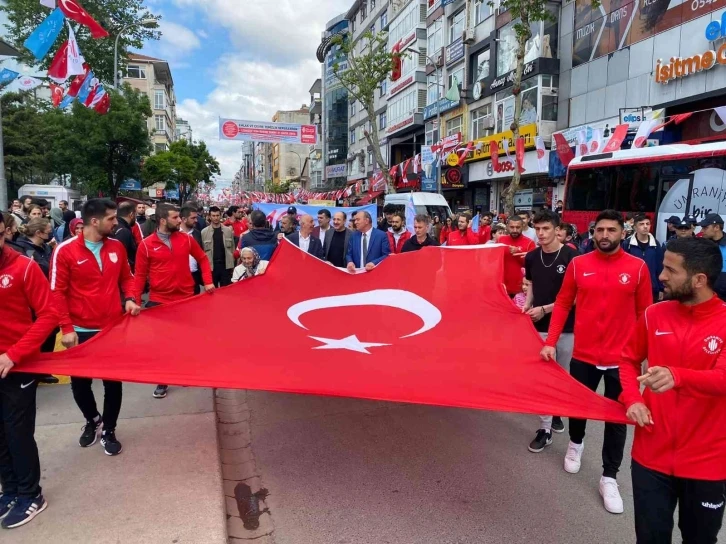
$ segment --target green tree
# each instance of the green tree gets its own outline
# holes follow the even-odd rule
[[[143,0],[80,0],[83,6],[93,18],[97,21],[109,32],[110,36],[104,39],[93,39],[88,28],[72,22],[82,54],[100,80],[113,83],[114,43],[117,35],[123,28],[127,28],[119,38],[119,57],[121,61],[126,58],[130,48],[141,49],[146,40],[157,40],[161,35],[159,31],[141,26],[141,20],[152,19],[160,20],[160,16],[154,15],[144,5]],[[37,64],[31,53],[23,47],[24,41],[31,33],[51,12],[48,8],[41,6],[38,0],[5,0],[4,10],[8,18],[7,29],[7,38],[22,54],[19,60],[31,65]],[[48,55],[40,63],[41,68],[47,69],[63,39],[64,30]]]
[[[514,143],[518,140],[520,133],[520,118],[522,111],[522,105],[521,86],[525,63],[524,61],[527,43],[532,37],[531,25],[545,21],[557,21],[556,17],[547,0],[500,0],[497,6],[490,0],[489,5],[499,8],[500,12],[508,11],[511,15],[517,40],[516,59],[512,91],[515,101],[514,117],[510,129],[513,133]],[[515,213],[514,202],[514,197],[520,186],[521,176],[519,169],[515,168],[511,183],[505,193],[505,212],[510,215]],[[599,6],[601,0],[591,0],[591,4],[594,9]]]
[[[380,142],[378,126],[375,110],[374,96],[376,91],[391,73],[396,59],[400,59],[401,54],[389,52],[387,46],[387,32],[382,32],[375,34],[366,30],[355,43],[343,35],[335,36],[332,43],[340,47],[340,55],[347,58],[347,67],[340,62],[334,62],[333,71],[341,84],[348,92],[350,99],[358,101],[366,111],[371,129],[365,132],[365,137],[379,167],[386,180],[390,192],[395,192],[393,181],[389,171],[389,167],[383,158],[380,148]]]
[[[219,165],[215,158],[210,154],[205,142],[191,143],[184,139],[171,143],[169,150],[155,154],[146,160],[143,167],[143,180],[149,184],[162,182],[170,189],[178,188],[180,205],[184,204],[197,190],[201,186],[213,185],[212,176],[221,174]]]
[[[107,114],[101,115],[75,101],[71,114],[67,114],[72,135],[60,143],[60,151],[68,156],[74,157],[73,164],[68,166],[70,171],[81,183],[83,191],[87,194],[103,193],[115,198],[121,185],[128,179],[140,179],[143,159],[151,153],[151,143],[146,121],[152,114],[148,97],[126,84],[121,92],[110,90],[111,109]]]

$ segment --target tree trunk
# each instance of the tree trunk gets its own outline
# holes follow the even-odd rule
[[[384,160],[380,148],[380,138],[379,138],[377,121],[375,117],[375,110],[372,102],[365,105],[366,112],[371,125],[371,129],[366,136],[368,143],[373,149],[374,156],[377,164],[381,170],[388,188],[388,193],[395,193],[396,191],[392,177],[390,174],[390,166],[387,165]]]
[[[513,133],[513,138],[515,146],[520,134],[520,119],[522,106],[521,85],[523,73],[526,42],[530,38],[531,33],[528,15],[524,9],[521,15],[521,24],[525,31],[517,34],[517,41],[516,66],[512,91],[515,101],[514,118],[510,128]],[[508,188],[505,192],[505,212],[510,216],[515,213],[514,202],[514,197],[520,186],[521,175],[517,166],[515,166],[511,182]]]

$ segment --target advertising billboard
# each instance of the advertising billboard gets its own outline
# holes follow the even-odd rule
[[[265,122],[236,120],[220,118],[219,123],[219,134],[220,140],[231,140],[252,141],[272,143],[309,144],[317,144],[317,131],[315,125],[305,125]]]

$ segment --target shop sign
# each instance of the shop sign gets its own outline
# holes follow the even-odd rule
[[[451,64],[459,60],[464,57],[464,49],[463,38],[461,37],[456,40],[446,47],[445,54],[445,61],[447,65]]]
[[[408,87],[414,83],[414,75],[410,75],[410,76],[404,79],[403,81],[392,87],[389,93],[389,97],[392,97]]]
[[[347,177],[347,164],[339,164],[337,165],[327,166],[325,171],[326,173],[326,179],[340,178]]]
[[[457,154],[455,153],[450,153],[447,159],[447,164],[452,167],[457,166],[459,162],[459,158]]]
[[[460,189],[465,188],[462,171],[459,167],[447,169],[442,178],[442,188],[451,189]]]
[[[390,135],[414,123],[414,116],[412,116],[394,125],[388,127],[387,134]]]
[[[515,151],[515,143],[512,131],[507,131],[473,141],[475,147],[471,155],[467,158],[466,162],[480,161],[491,157],[491,141],[497,141],[499,148],[499,157],[505,156],[503,145],[503,140],[507,138],[509,145],[509,150],[512,155]],[[537,126],[535,123],[520,127],[520,136],[524,138],[525,144],[525,149],[530,149],[535,147],[535,141],[537,134]]]
[[[716,65],[726,65],[726,43],[722,43],[717,50],[711,49],[706,50],[702,53],[685,58],[675,57],[666,62],[658,59],[654,73],[656,82],[664,84],[676,79],[681,78],[712,69]],[[726,36],[726,12],[723,12],[720,23],[718,20],[709,22],[705,29],[705,37],[709,44]]]
[[[494,79],[492,81],[489,86],[490,93],[500,90],[513,84],[516,70],[513,70],[508,73]],[[531,75],[534,75],[536,59],[525,64],[523,71],[522,80]]]
[[[425,107],[423,111],[423,119],[426,120],[435,116],[440,112],[442,113],[450,110],[459,106],[460,103],[449,100],[445,98],[443,98],[432,104]]]
[[[507,179],[512,177],[515,170],[514,155],[509,160],[500,155],[497,167],[495,168],[491,160],[486,161],[482,161],[469,165],[469,181],[481,181],[493,179]],[[540,170],[536,151],[530,151],[525,153],[523,176],[533,175],[548,174],[549,153],[546,149],[544,158],[546,166],[544,170]]]

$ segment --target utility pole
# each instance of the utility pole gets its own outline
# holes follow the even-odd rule
[[[2,123],[2,106],[0,100],[0,213],[4,212],[8,210],[8,200],[7,198],[8,194],[7,181],[5,175],[4,147]]]

